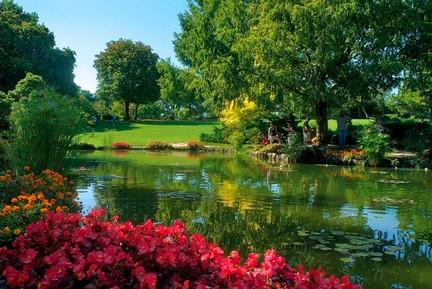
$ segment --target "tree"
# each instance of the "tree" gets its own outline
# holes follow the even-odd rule
[[[191,118],[194,112],[198,113],[204,111],[204,106],[203,104],[204,100],[200,92],[200,82],[198,78],[191,69],[187,69],[179,68],[173,65],[170,60],[162,60],[156,65],[160,75],[159,82],[161,97],[162,100],[173,108],[171,110],[173,114],[185,108],[188,112],[189,118]]]
[[[23,98],[28,98],[32,94],[40,94],[49,87],[41,76],[30,73],[27,73],[25,77],[17,83],[14,89],[8,92],[8,96],[15,101],[18,101]]]
[[[23,11],[22,7],[9,0],[1,0],[0,6],[0,90],[6,92],[14,88],[18,81],[25,77],[25,73],[30,72],[42,76],[48,84],[63,94],[74,94],[78,91],[74,81],[73,71],[75,63],[75,52],[69,49],[63,49],[55,48],[55,41],[53,33],[48,28],[42,24],[38,23],[39,19],[36,13],[28,13]]]
[[[324,143],[327,138],[327,122],[329,110],[335,111],[352,107],[369,101],[370,97],[383,93],[397,86],[401,79],[401,72],[404,68],[401,58],[401,52],[407,44],[404,40],[411,31],[402,24],[409,19],[409,4],[402,0],[388,1],[370,1],[279,0],[223,1],[210,0],[206,1],[190,1],[189,10],[180,16],[182,31],[175,37],[176,52],[183,63],[197,70],[197,74],[206,80],[210,91],[208,95],[220,103],[245,95],[264,109],[288,107],[290,111],[315,116],[317,120],[317,135]]]
[[[125,110],[125,120],[130,120],[130,115],[129,108],[131,103],[135,103],[137,110],[139,104],[154,102],[159,98],[160,93],[158,83],[159,74],[156,67],[158,59],[158,55],[154,53],[150,47],[140,42],[134,42],[130,40],[121,39],[117,41],[112,41],[107,44],[107,48],[104,51],[97,55],[94,65],[97,70],[98,83],[98,93],[110,96],[115,99],[119,99],[123,101]]]

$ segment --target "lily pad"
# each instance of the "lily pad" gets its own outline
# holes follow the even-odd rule
[[[362,252],[359,252],[351,254],[353,257],[367,257],[368,255],[368,253]]]
[[[309,233],[305,231],[298,231],[298,235],[302,237],[304,237],[309,236]]]
[[[340,258],[340,262],[341,261],[344,263],[351,263],[355,260],[354,259],[347,257],[342,257],[344,258]]]
[[[382,253],[378,252],[369,252],[369,254],[368,252],[369,256],[376,257],[381,257],[384,255]]]
[[[383,259],[379,257],[376,257],[369,259],[376,262],[379,262],[383,260]]]
[[[303,246],[304,244],[305,243],[297,242],[296,242],[291,243],[295,246]]]

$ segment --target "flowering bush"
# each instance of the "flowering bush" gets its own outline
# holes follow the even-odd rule
[[[95,210],[85,217],[75,214],[66,215],[62,213],[48,212],[44,219],[27,227],[25,234],[17,237],[10,248],[0,248],[0,271],[10,288],[180,288],[254,288],[319,289],[359,289],[345,276],[340,279],[333,276],[327,277],[322,270],[312,270],[305,272],[301,266],[296,270],[286,264],[284,258],[279,256],[272,250],[267,251],[261,262],[257,254],[250,254],[244,262],[240,261],[239,253],[234,251],[225,257],[222,249],[207,241],[200,235],[196,234],[189,236],[184,225],[177,220],[172,226],[155,225],[151,221],[135,226],[128,222],[120,223],[116,217],[110,222],[102,220],[104,210]]]
[[[188,149],[193,150],[202,150],[206,147],[205,146],[202,142],[198,141],[189,141],[187,144]]]
[[[76,197],[76,193],[71,188],[72,182],[58,173],[50,170],[45,170],[39,175],[29,172],[29,168],[25,167],[26,174],[20,175],[14,175],[9,171],[0,176],[0,213],[0,243],[12,241],[15,236],[20,234],[28,224],[41,219],[47,211],[53,210],[59,212],[75,212],[79,210],[79,204],[75,201]]]
[[[173,146],[170,144],[165,142],[155,141],[151,141],[146,144],[145,148],[149,150],[169,150],[173,149]]]
[[[129,143],[125,142],[114,142],[112,145],[112,149],[129,149],[130,147]]]

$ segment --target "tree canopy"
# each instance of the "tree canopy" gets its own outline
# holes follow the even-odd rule
[[[332,1],[316,0],[275,0],[227,1],[206,0],[202,1],[190,1],[188,10],[180,16],[181,32],[176,35],[175,48],[178,56],[184,64],[194,69],[207,85],[206,96],[220,107],[229,100],[246,97],[256,102],[263,108],[313,117],[317,118],[317,135],[322,141],[326,140],[328,114],[367,103],[378,94],[383,94],[399,86],[408,68],[406,60],[409,51],[413,52],[418,44],[412,39],[426,38],[430,20],[424,20],[431,6],[430,1],[409,0],[379,1],[367,0]],[[430,52],[430,45],[425,48],[419,47],[423,51]],[[413,72],[418,70],[411,65]],[[419,52],[414,54],[425,55]]]
[[[159,58],[157,54],[152,51],[151,47],[140,42],[133,42],[132,40],[120,39],[121,40],[108,42],[104,51],[97,55],[94,65],[97,70],[97,77],[99,81],[98,88],[98,93],[109,96],[114,99],[119,99],[124,102],[125,112],[125,120],[129,120],[130,116],[129,107],[131,102],[137,105],[152,102],[158,99],[160,94],[158,82],[159,74],[156,67]]]
[[[25,12],[20,6],[10,0],[1,0],[0,6],[0,90],[6,92],[14,88],[18,81],[25,77],[26,73],[29,72],[42,76],[47,83],[63,94],[75,94],[78,88],[74,82],[74,76],[73,71],[75,63],[75,52],[68,48],[62,49],[55,47],[55,43],[54,34],[44,25],[39,23],[38,14]]]

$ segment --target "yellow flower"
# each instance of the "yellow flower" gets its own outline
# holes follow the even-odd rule
[[[21,229],[18,228],[14,230],[14,232],[17,236],[18,235],[21,233]]]
[[[59,213],[63,213],[64,212],[62,208],[58,206],[56,208],[56,212]]]
[[[39,200],[43,200],[45,198],[43,193],[39,193],[37,196],[38,201]]]
[[[49,210],[46,208],[42,208],[40,209],[41,213],[45,213]]]

